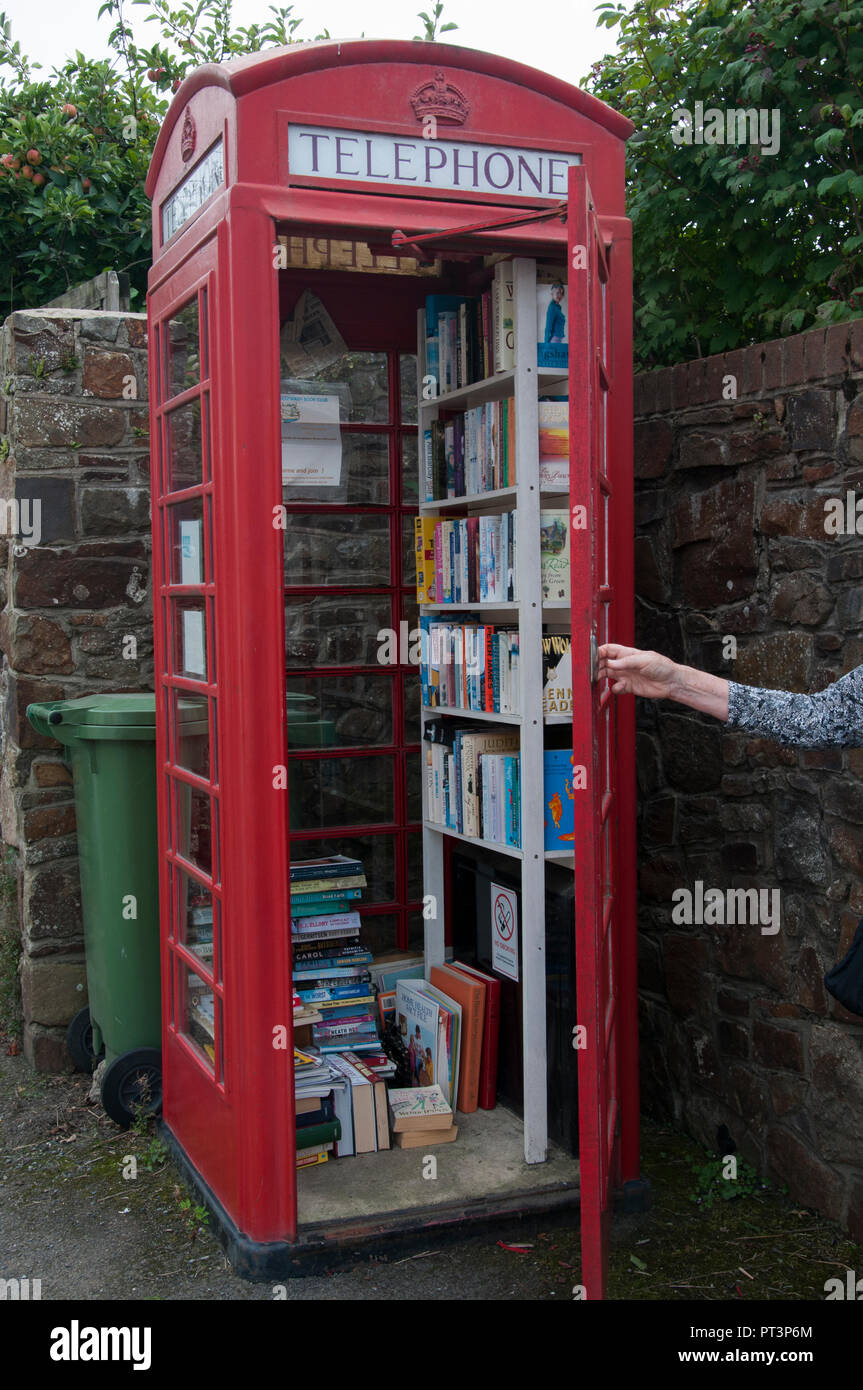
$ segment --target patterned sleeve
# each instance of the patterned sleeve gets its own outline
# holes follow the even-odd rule
[[[863,746],[863,666],[859,666],[821,692],[810,695],[743,686],[729,680],[729,706],[728,725],[787,744],[813,748]]]

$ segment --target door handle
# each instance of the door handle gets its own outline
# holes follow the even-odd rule
[[[591,684],[596,682],[598,670],[598,647],[595,634],[591,632],[589,640],[589,662],[590,680]]]

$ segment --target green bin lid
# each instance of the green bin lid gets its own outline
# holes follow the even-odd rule
[[[96,694],[57,703],[55,710],[60,716],[59,720],[52,718],[51,722],[77,726],[92,725],[120,726],[125,725],[155,725],[155,697],[153,693],[141,692],[128,694]]]

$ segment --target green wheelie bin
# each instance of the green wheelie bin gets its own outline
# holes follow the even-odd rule
[[[30,704],[27,717],[40,734],[57,739],[68,749],[74,780],[89,1006],[73,1018],[66,1038],[76,1065],[88,1070],[103,1053],[106,1064],[101,1083],[102,1104],[112,1119],[126,1128],[139,1113],[157,1113],[161,1106],[161,1008],[155,748],[155,696],[151,693],[99,694],[77,699]],[[182,701],[183,735],[207,734],[197,701]]]

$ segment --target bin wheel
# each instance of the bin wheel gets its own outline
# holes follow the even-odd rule
[[[66,1045],[70,1056],[79,1071],[91,1073],[98,1058],[93,1049],[93,1029],[89,1007],[85,1006],[75,1014],[68,1026],[66,1034]],[[98,1057],[104,1055],[104,1042]]]
[[[140,1048],[121,1054],[106,1067],[101,1083],[101,1101],[106,1112],[121,1128],[127,1128],[140,1115],[154,1115],[160,1113],[162,1104],[162,1065],[161,1050],[153,1048]]]

